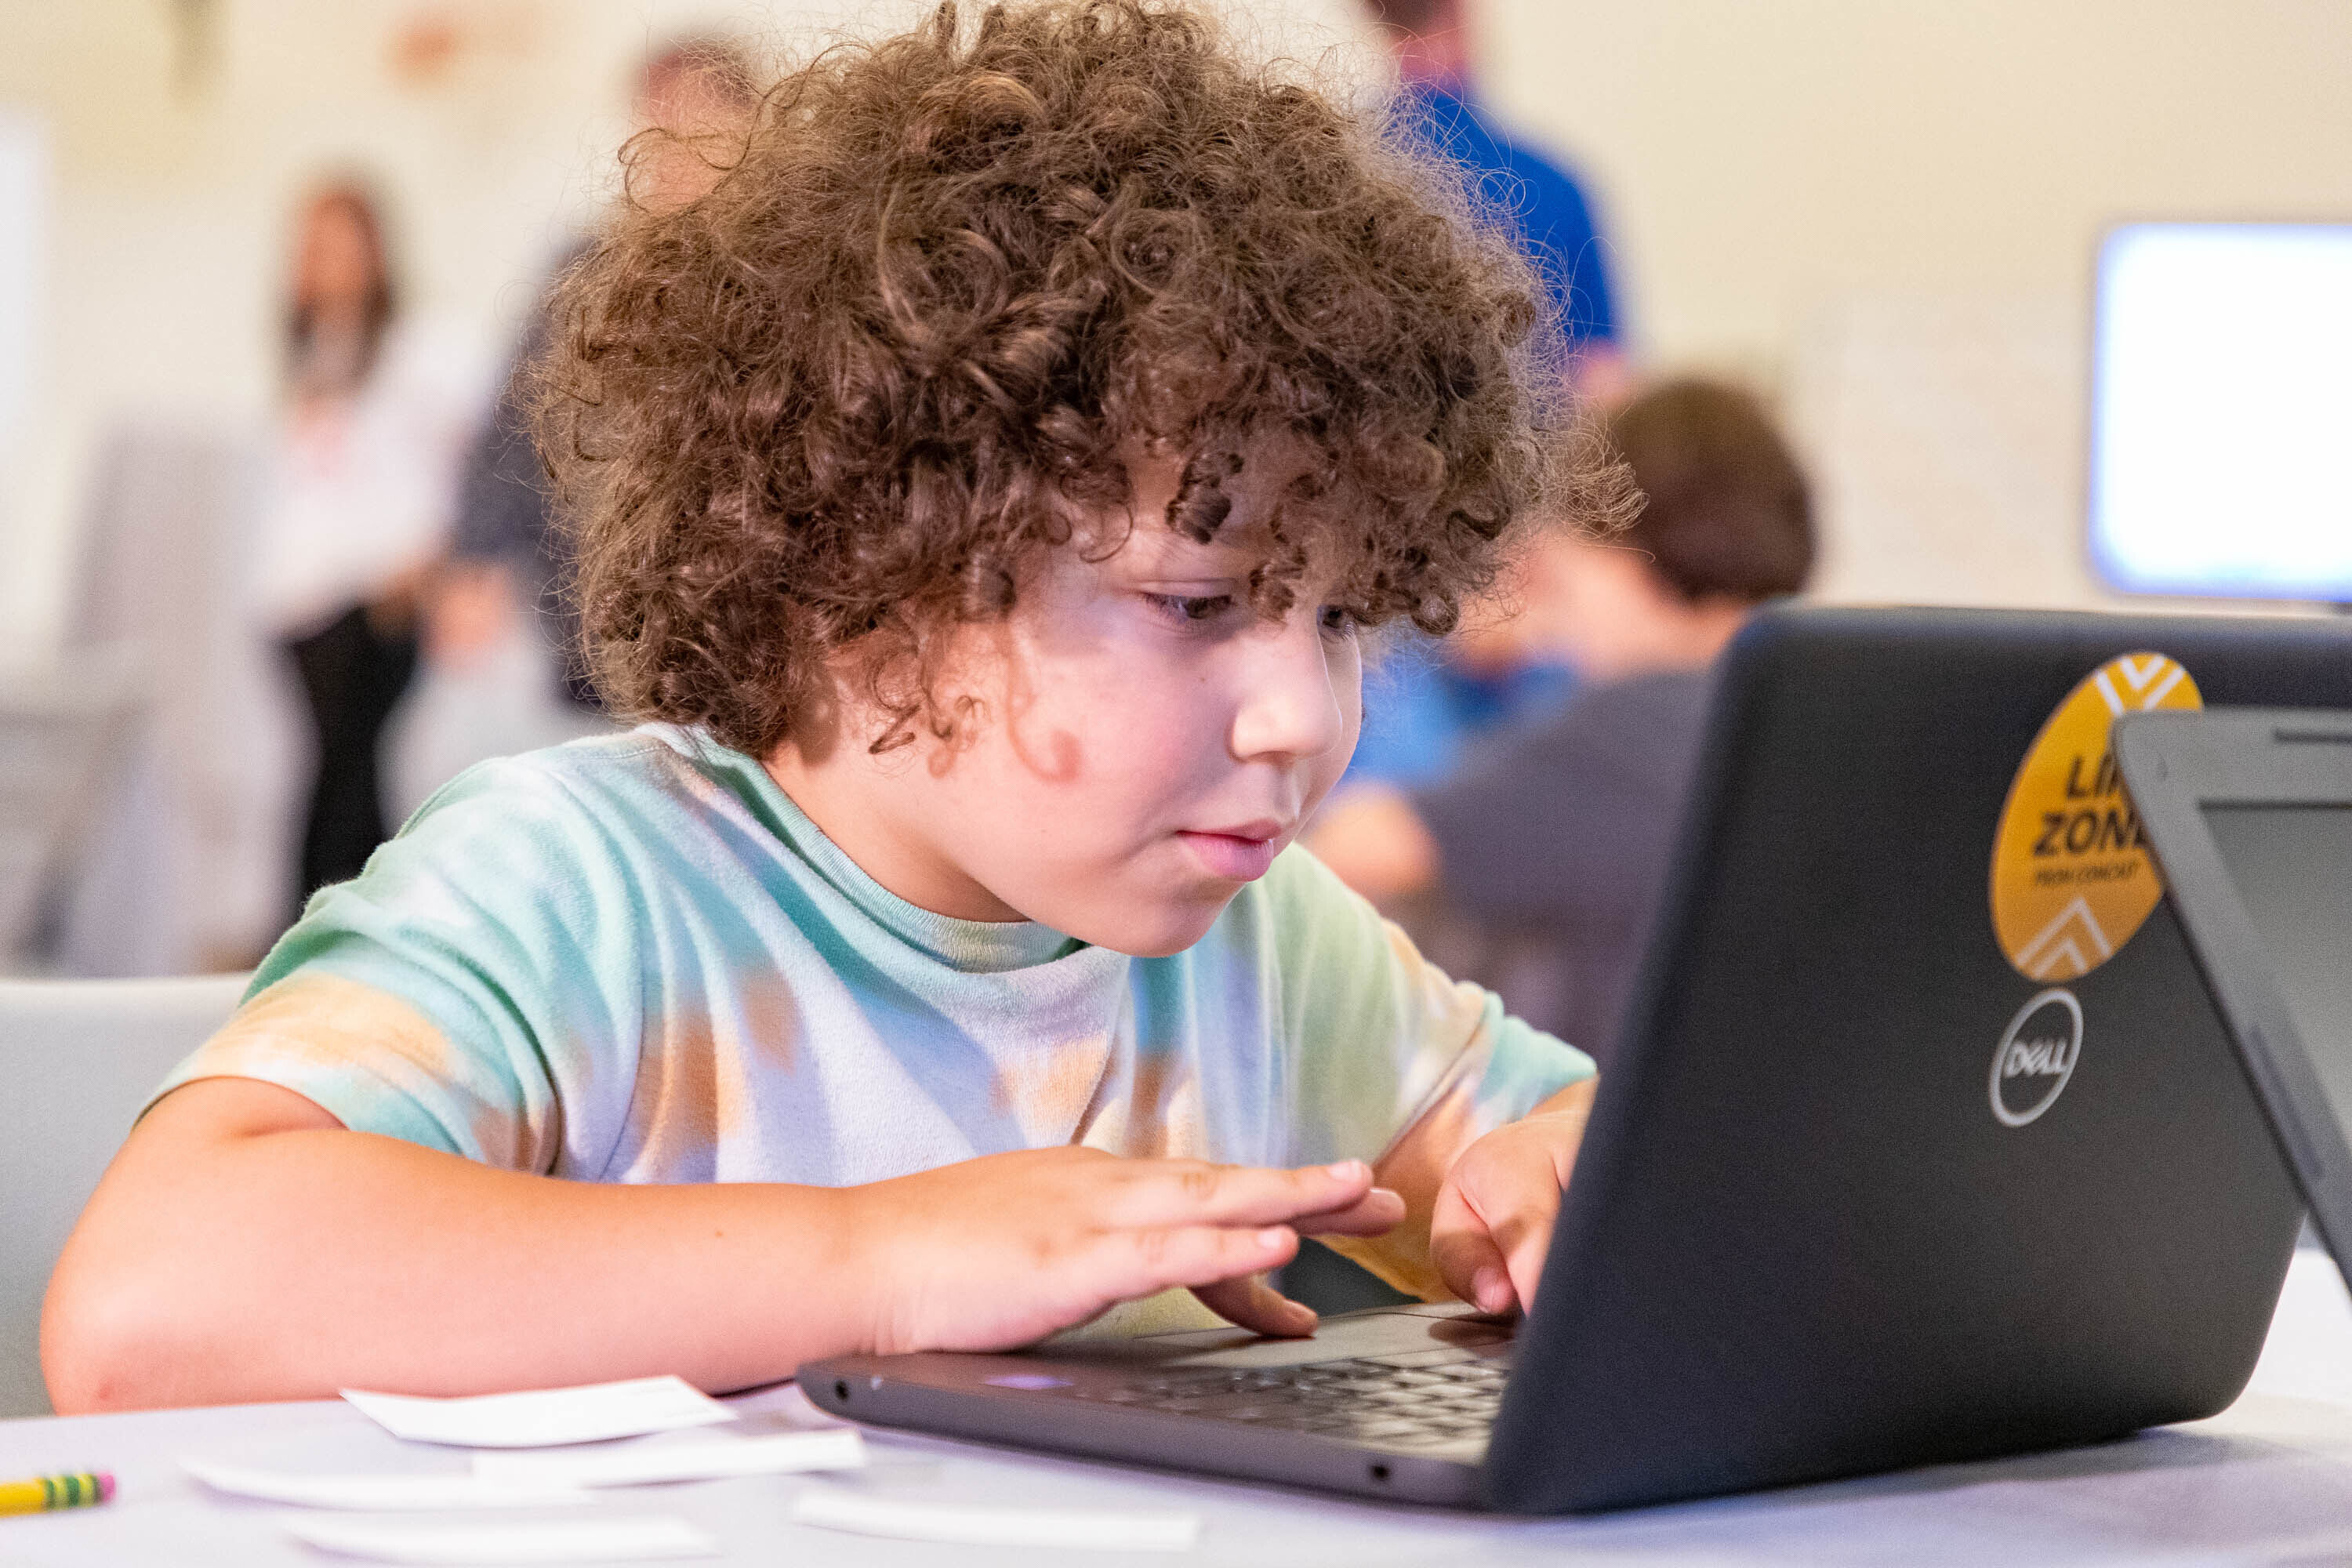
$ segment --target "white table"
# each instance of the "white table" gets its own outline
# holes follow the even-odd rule
[[[2054,1563],[2278,1564],[2339,1561],[2352,1552],[2352,1303],[2326,1256],[2298,1254],[2260,1367],[2246,1395],[2221,1416],[2096,1448],[1923,1471],[1591,1519],[1527,1521],[1447,1515],[1014,1455],[954,1443],[878,1436],[870,1469],[841,1483],[933,1500],[1197,1511],[1205,1528],[1191,1561],[1302,1568],[1574,1562],[1637,1563]],[[309,1469],[461,1468],[457,1455],[396,1443],[341,1403],[325,1402],[0,1423],[0,1479],[79,1468],[110,1468],[120,1479],[118,1500],[100,1509],[0,1521],[0,1563],[10,1564],[318,1564],[335,1561],[289,1540],[276,1523],[285,1509],[219,1499],[179,1473],[181,1454]],[[614,1491],[600,1509],[687,1515],[727,1546],[729,1563],[1034,1565],[1105,1560],[1142,1565],[1166,1557],[940,1548],[837,1534],[789,1522],[788,1504],[800,1479],[762,1478]],[[788,1386],[741,1397],[742,1430],[770,1430],[823,1420]]]

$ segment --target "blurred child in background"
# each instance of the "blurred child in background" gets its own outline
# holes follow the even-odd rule
[[[462,349],[404,318],[381,205],[365,183],[345,176],[320,185],[299,207],[285,321],[285,405],[276,430],[257,584],[258,605],[299,676],[314,743],[314,763],[303,816],[294,910],[315,889],[355,876],[388,831],[379,766],[383,731],[416,669],[418,612],[428,574],[446,541],[463,447],[478,405]]]
[[[1366,784],[1336,800],[1309,835],[1309,846],[1351,886],[1389,909],[1435,894],[1431,941],[1455,970],[1494,986],[1516,1013],[1581,1046],[1606,1068],[1696,757],[1716,658],[1760,601],[1803,587],[1815,552],[1809,490],[1796,460],[1756,399],[1728,386],[1683,379],[1641,395],[1612,420],[1611,437],[1647,500],[1624,533],[1606,542],[1551,539],[1534,551],[1526,571],[1547,585],[1531,598],[1524,636],[1568,655],[1591,682],[1553,719],[1505,739],[1449,782],[1420,793]]]

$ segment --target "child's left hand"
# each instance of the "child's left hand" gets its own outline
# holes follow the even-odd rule
[[[1588,1079],[1549,1099],[1528,1116],[1479,1137],[1455,1160],[1440,1186],[1432,1216],[1430,1257],[1450,1289],[1483,1311],[1498,1313],[1531,1308],[1559,1204],[1592,1102],[1595,1082]]]

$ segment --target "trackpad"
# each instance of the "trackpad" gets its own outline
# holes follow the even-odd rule
[[[1035,1353],[1054,1361],[1245,1368],[1298,1365],[1342,1360],[1425,1356],[1432,1362],[1460,1360],[1465,1352],[1483,1358],[1507,1356],[1516,1327],[1514,1321],[1481,1314],[1464,1306],[1378,1309],[1326,1318],[1310,1339],[1267,1339],[1241,1329],[1189,1331],[1140,1337],[1124,1342],[1096,1342],[1078,1346],[1050,1346]]]

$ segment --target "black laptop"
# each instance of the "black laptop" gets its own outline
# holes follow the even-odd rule
[[[818,1405],[859,1421],[1160,1467],[1439,1504],[1530,1513],[1607,1509],[2106,1439],[2223,1409],[2251,1375],[2297,1232],[2300,1205],[2151,866],[2106,742],[2114,715],[2220,703],[2352,709],[2352,627],[2314,622],[1951,611],[1780,609],[1761,614],[1728,650],[1681,840],[1623,1033],[1569,1189],[1533,1315],[1517,1326],[1435,1304],[1332,1317],[1311,1341],[1261,1341],[1236,1330],[981,1354],[835,1358],[799,1373]]]

